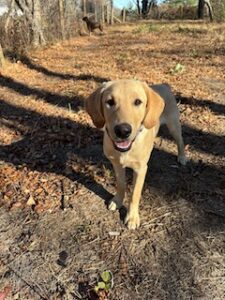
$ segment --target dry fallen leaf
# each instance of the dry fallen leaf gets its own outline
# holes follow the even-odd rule
[[[36,203],[32,195],[31,194],[27,202],[28,207],[29,206],[32,206],[36,204]]]
[[[11,290],[12,289],[8,286],[4,288],[2,292],[0,292],[0,300],[5,300]]]

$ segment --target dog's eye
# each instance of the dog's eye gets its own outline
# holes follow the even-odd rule
[[[135,106],[139,106],[142,102],[140,99],[135,99],[134,104]]]
[[[106,101],[106,105],[109,107],[111,107],[115,105],[115,103],[114,99],[110,99]]]

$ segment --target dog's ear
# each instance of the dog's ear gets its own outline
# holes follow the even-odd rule
[[[161,114],[162,114],[165,104],[163,99],[145,83],[143,83],[143,87],[145,91],[147,98],[146,113],[143,124],[148,129],[149,129],[155,126],[159,120]]]
[[[92,119],[92,120],[94,124],[97,128],[101,128],[104,126],[105,122],[102,105],[102,94],[104,90],[104,85],[103,85],[100,87],[88,97],[85,104],[86,110]]]

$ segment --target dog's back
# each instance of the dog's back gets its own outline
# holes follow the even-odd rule
[[[90,19],[87,17],[83,17],[83,19],[82,20],[86,22],[89,32],[91,32],[96,29],[100,29],[98,30],[103,31],[103,27],[101,23],[95,21]]]
[[[179,113],[177,105],[176,99],[172,91],[170,86],[167,84],[156,84],[151,86],[150,87],[158,94],[159,94],[164,101],[165,102],[165,106],[162,114],[160,118],[160,122],[161,124],[165,124],[166,123],[166,119],[172,115],[170,114],[176,115],[176,117],[179,117]]]

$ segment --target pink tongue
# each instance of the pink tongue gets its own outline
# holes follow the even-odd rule
[[[129,147],[131,143],[130,141],[125,141],[121,142],[115,142],[115,143],[118,148],[125,149]]]

